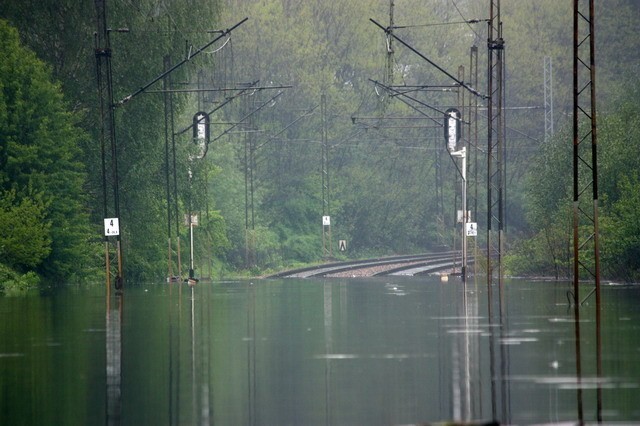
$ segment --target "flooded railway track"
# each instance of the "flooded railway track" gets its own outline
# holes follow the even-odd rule
[[[290,277],[300,278],[323,277],[362,277],[392,275],[402,275],[409,276],[426,274],[455,269],[461,265],[461,255],[459,251],[448,251],[448,252],[420,254],[416,255],[392,256],[361,260],[329,263],[308,267],[285,271],[272,275],[266,278],[275,278]]]

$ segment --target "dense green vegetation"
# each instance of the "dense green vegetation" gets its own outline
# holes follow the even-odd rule
[[[322,214],[331,214],[334,256],[338,240],[347,240],[349,257],[422,251],[455,245],[455,213],[459,200],[456,168],[444,150],[439,110],[463,101],[455,90],[411,92],[418,103],[387,93],[370,80],[393,84],[451,86],[452,81],[396,41],[389,52],[385,34],[369,18],[388,26],[389,3],[371,0],[344,1],[226,0],[191,4],[145,0],[139,2],[107,1],[109,28],[129,28],[129,33],[111,32],[114,98],[119,101],[162,73],[165,56],[174,64],[245,17],[249,21],[141,95],[116,109],[122,241],[126,277],[141,280],[159,279],[167,274],[167,238],[172,237],[172,271],[177,272],[178,234],[183,274],[188,260],[188,234],[182,216],[190,210],[201,218],[195,234],[198,275],[223,274],[237,270],[259,271],[322,259]],[[101,266],[103,203],[100,139],[101,119],[97,92],[95,47],[96,13],[92,0],[6,1],[0,5],[3,33],[0,84],[0,171],[1,265],[5,283],[27,274],[57,282]],[[571,41],[571,2],[514,0],[503,4],[502,16],[507,51],[507,164],[508,266],[511,273],[566,275],[570,256],[570,207]],[[640,14],[640,6],[632,0],[609,0],[597,3],[596,36],[601,186],[601,219],[603,267],[609,277],[638,280],[638,192],[637,113],[638,37],[634,30]],[[478,89],[486,87],[486,22],[463,24],[462,20],[487,18],[489,2],[402,0],[394,6],[396,34],[446,70],[469,82],[469,48],[478,45]],[[556,137],[544,143],[543,57],[553,58]],[[187,129],[196,111],[212,111],[211,144],[204,159],[190,161],[197,149]],[[486,219],[485,167],[481,149],[479,164],[472,166],[470,209],[481,227]],[[487,135],[482,111],[479,123],[479,146]],[[323,141],[328,149],[323,203]],[[227,88],[219,91],[183,92],[195,88]],[[159,93],[165,84],[175,91],[170,97]],[[170,114],[163,108],[169,98]]]
[[[44,63],[36,58],[34,54],[20,44],[17,31],[9,26],[6,21],[0,21],[0,120],[0,222],[0,255],[2,287],[24,287],[38,283],[34,273],[52,280],[67,279],[91,264],[89,257],[91,251],[88,245],[89,228],[88,213],[89,201],[84,192],[86,179],[85,168],[79,158],[81,152],[79,147],[86,135],[77,125],[75,117],[68,112],[59,86],[51,82],[50,73]]]
[[[640,212],[639,195],[639,172],[640,152],[636,143],[640,138],[640,105],[638,101],[639,92],[636,86],[615,103],[615,109],[601,117],[598,125],[600,200],[599,216],[603,275],[636,282],[640,277],[640,230],[638,220]],[[571,170],[565,166],[571,159],[571,147],[565,142],[571,139],[571,135],[561,134],[542,147],[527,175],[527,189],[526,206],[528,227],[514,245],[510,265],[514,272],[528,274],[546,274],[558,277],[571,274],[572,254],[570,245],[572,236],[572,203]]]

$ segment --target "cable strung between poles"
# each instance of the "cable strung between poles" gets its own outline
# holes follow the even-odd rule
[[[242,20],[227,30],[222,31],[221,35],[217,37],[192,53],[190,51],[187,57],[177,64],[134,92],[113,105],[113,107],[119,106],[124,104],[143,92],[151,86],[189,61],[210,46],[219,40],[227,36],[232,31],[247,21],[249,18],[247,17]]]
[[[429,115],[403,100],[401,97],[404,97],[411,100],[416,103],[437,112],[442,115],[445,115],[445,112],[437,108],[430,105],[392,87],[383,84],[375,80],[368,79],[376,85],[379,86],[392,93],[393,96],[398,96],[398,100],[399,99],[412,108],[427,118],[433,121],[441,127],[443,126],[442,122],[439,120],[430,116]],[[469,123],[461,119],[457,119],[463,124],[469,124]]]
[[[397,36],[388,28],[383,26],[374,20],[375,19],[370,18],[370,21],[385,31],[386,34],[392,37],[406,47],[423,59],[454,81],[462,87],[466,89],[471,93],[483,99],[488,99],[488,96],[482,94],[472,87],[461,81],[447,71],[441,67],[404,41]]]

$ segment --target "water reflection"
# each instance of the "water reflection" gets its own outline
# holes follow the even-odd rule
[[[509,282],[503,290],[504,306],[488,298],[485,285],[398,277],[393,279],[272,280],[201,283],[192,288],[180,283],[132,286],[108,297],[105,310],[104,287],[62,290],[42,298],[14,300],[0,299],[0,312],[4,329],[0,349],[0,424],[302,424],[306,425],[379,424],[417,424],[446,421],[511,423],[516,424],[572,422],[640,422],[639,371],[637,357],[640,352],[640,287],[606,287],[602,319],[597,316],[593,306],[585,305],[577,313],[566,302],[563,286],[550,283]],[[603,332],[603,340],[596,337],[598,328]]]
[[[268,337],[256,339],[256,328],[263,329],[263,324],[256,325],[256,300],[269,298],[269,292],[263,285],[247,287],[247,403],[249,424],[262,424],[270,410],[264,406],[268,391],[262,386],[265,373],[259,366],[272,355],[274,345],[283,344],[302,345],[301,340],[286,341],[292,337],[299,339],[321,324],[322,338],[314,344],[322,342],[323,352],[312,357],[323,362],[322,391],[317,386],[311,394],[322,407],[323,416],[316,415],[313,419],[328,424],[348,423],[352,418],[345,413],[346,400],[357,407],[362,402],[357,394],[363,394],[375,400],[388,392],[403,394],[407,401],[383,399],[388,409],[374,407],[387,413],[388,419],[403,419],[404,413],[394,411],[408,403],[407,420],[450,420],[466,422],[482,419],[496,419],[502,422],[533,421],[540,418],[535,405],[523,411],[523,401],[528,402],[526,389],[535,386],[533,399],[547,394],[542,420],[557,421],[568,418],[585,421],[580,404],[566,404],[566,396],[559,399],[559,393],[570,389],[572,381],[577,395],[581,399],[584,386],[602,386],[602,380],[583,380],[581,374],[568,382],[559,374],[561,358],[563,366],[578,365],[579,352],[570,357],[554,350],[550,360],[545,362],[542,374],[530,376],[522,375],[523,366],[520,360],[523,348],[548,344],[540,335],[545,332],[505,309],[497,309],[498,315],[494,320],[481,311],[482,293],[474,288],[461,289],[455,282],[444,292],[435,291],[426,298],[423,289],[402,283],[368,283],[372,288],[365,291],[364,286],[343,281],[323,281],[320,295],[316,294],[317,283],[305,283],[313,289],[286,289],[295,292],[304,292],[311,300],[322,301],[322,318],[314,326],[281,335],[269,326],[266,330]],[[308,360],[284,355],[291,366],[284,379],[269,377],[265,379],[275,386],[272,390],[282,391],[282,382],[294,381],[296,388],[306,386],[291,376],[314,366]],[[394,308],[407,306],[389,302],[399,296],[407,296],[412,300],[423,298],[425,310],[409,315]],[[421,398],[428,398],[437,394],[437,406],[430,405],[428,410],[420,410]],[[437,381],[421,388],[414,380],[429,382],[430,373],[422,370],[426,367],[437,373]],[[424,346],[412,340],[423,326],[428,328]],[[283,317],[294,322],[302,320],[298,311],[289,319],[290,312],[285,304]],[[565,316],[559,321],[579,327],[581,322]],[[432,306],[438,306],[440,315],[431,318],[426,313],[433,314]],[[366,420],[376,423],[376,416],[359,413]],[[435,295],[440,296],[440,303],[433,304],[433,298],[427,304],[426,299]],[[300,300],[296,300],[295,310],[307,305]],[[415,395],[402,390],[406,386],[414,389]],[[299,414],[294,408],[289,414],[295,419]],[[437,321],[436,327],[429,326],[429,318]],[[287,394],[294,402],[300,395]],[[261,319],[269,322],[274,319],[268,316]],[[305,347],[295,347],[295,351],[304,351]],[[366,341],[361,339],[360,333],[366,334]],[[339,312],[334,307],[336,301],[340,307]]]
[[[601,330],[601,310],[599,292],[596,301],[595,312],[596,372],[595,378],[591,379],[587,378],[583,378],[582,361],[582,354],[581,350],[582,346],[581,326],[580,318],[582,309],[588,309],[588,305],[573,303],[575,339],[576,378],[575,382],[576,390],[578,418],[581,424],[585,421],[584,408],[584,398],[583,389],[592,388],[596,389],[596,411],[595,415],[598,422],[602,422],[602,368],[601,355],[602,351]]]
[[[106,350],[106,421],[108,425],[121,425],[122,403],[121,395],[122,375],[122,321],[123,315],[124,297],[121,291],[117,291],[113,302],[110,292],[110,286],[107,286],[106,307],[106,340],[105,344]]]
[[[212,424],[211,411],[211,404],[212,398],[210,386],[211,382],[211,372],[213,360],[211,354],[211,303],[205,303],[211,295],[211,285],[200,285],[198,286],[190,286],[185,289],[189,292],[190,334],[190,385],[191,391],[188,397],[191,409],[190,418],[193,423],[204,424]],[[177,423],[182,424],[180,416]],[[179,287],[181,292],[184,287]]]
[[[333,322],[332,290],[333,286],[327,282],[323,286],[324,329],[325,351],[326,356],[325,361],[325,423],[328,425],[332,424],[331,401],[332,396],[331,391],[332,384],[331,381],[331,359],[330,357],[333,353]]]
[[[248,392],[247,401],[248,401],[247,408],[248,424],[252,426],[256,424],[256,325],[255,286],[251,282],[247,288],[247,296],[248,300],[247,307],[247,319],[246,323],[247,331],[247,369],[247,388]]]
[[[483,417],[479,396],[480,373],[478,369],[479,363],[479,335],[481,331],[479,327],[478,293],[465,285],[461,302],[458,306],[460,320],[460,330],[456,330],[460,337],[453,341],[452,355],[453,359],[452,380],[454,387],[454,399],[453,420],[459,422],[466,422]]]

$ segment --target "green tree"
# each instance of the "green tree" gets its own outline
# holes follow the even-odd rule
[[[638,102],[638,87],[631,80],[625,95],[616,102],[617,107],[598,115],[598,157],[599,201],[602,272],[611,278],[630,280],[637,280],[640,275],[640,266],[637,261],[640,244],[637,225],[640,221],[640,211],[638,207],[640,150],[638,149],[640,138],[640,106]],[[529,228],[524,230],[508,262],[511,271],[517,273],[562,275],[573,255],[569,248],[572,236],[571,137],[568,130],[557,134],[554,139],[543,145],[528,171],[526,183],[527,197],[526,209]]]
[[[86,213],[85,174],[79,146],[86,136],[76,125],[76,117],[69,113],[59,85],[52,81],[49,69],[28,49],[21,45],[17,30],[9,26],[6,21],[0,20],[0,163],[0,186],[4,199],[2,203],[4,214],[11,222],[3,222],[3,227],[13,227],[9,234],[4,234],[8,241],[28,241],[33,237],[31,252],[17,249],[10,251],[12,259],[5,259],[10,264],[33,269],[50,279],[60,279],[76,272],[78,265],[86,266],[88,260],[87,239],[89,234],[88,217]],[[28,219],[20,216],[28,211],[33,215]]]
[[[621,196],[611,207],[609,215],[603,217],[601,227],[603,236],[602,253],[602,260],[605,267],[605,272],[611,276],[635,282],[640,278],[640,184],[637,175],[632,177],[623,176],[619,183],[619,189]]]
[[[46,207],[41,197],[25,197],[17,203],[15,189],[2,194],[0,198],[0,223],[4,224],[0,230],[0,263],[4,264],[17,270],[22,271],[39,266],[51,251],[50,222],[46,221]]]

